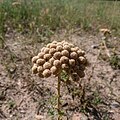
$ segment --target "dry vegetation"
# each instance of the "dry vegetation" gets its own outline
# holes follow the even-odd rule
[[[91,120],[119,120],[120,116],[120,46],[120,40],[119,36],[120,28],[120,2],[116,1],[74,0],[35,0],[33,3],[33,0],[5,0],[0,2],[0,120],[34,120],[40,118],[43,120],[57,120],[57,114],[56,103],[57,98],[56,93],[57,80],[52,76],[49,78],[40,78],[37,76],[32,74],[32,65],[31,60],[33,56],[38,54],[43,46],[55,40],[59,42],[63,40],[74,44],[86,52],[86,57],[89,61],[85,70],[85,77],[80,79],[78,82],[71,82],[65,83],[68,79],[68,75],[63,71],[61,75],[62,82],[61,83],[61,104],[62,108],[60,114],[63,120],[76,120],[80,119]],[[99,28],[106,28],[108,29],[103,29],[99,32]],[[107,30],[109,34],[106,34],[105,30]]]

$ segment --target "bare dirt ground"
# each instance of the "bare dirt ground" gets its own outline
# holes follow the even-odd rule
[[[21,35],[17,33],[10,33],[6,35],[5,45],[4,49],[0,49],[0,120],[35,120],[36,114],[40,115],[36,117],[43,117],[43,120],[56,120],[56,109],[51,106],[56,105],[56,78],[52,77],[49,79],[41,79],[31,73],[31,66],[32,68],[31,58],[39,52],[41,47],[45,44],[34,40],[33,38],[29,38]],[[99,34],[93,35],[94,34],[89,34],[82,32],[78,32],[70,35],[66,37],[65,32],[60,32],[53,36],[50,41],[55,40],[66,40],[73,43],[86,51],[86,55],[89,62],[89,64],[86,70],[86,77],[81,80],[85,83],[86,87],[85,101],[84,101],[86,107],[81,107],[80,101],[80,97],[82,96],[81,90],[79,84],[76,83],[69,87],[72,90],[68,92],[67,88],[63,83],[61,90],[63,110],[64,110],[64,115],[63,120],[119,120],[120,116],[120,69],[115,70],[110,66],[109,61],[107,61],[106,54],[105,50],[102,51],[102,55],[98,56],[100,50],[99,46],[101,42],[101,38]],[[108,40],[110,54],[112,49],[116,47],[116,51],[120,56],[120,38],[113,36]],[[73,93],[72,93],[75,89],[78,90],[78,94],[74,94],[74,100],[73,97]],[[104,61],[102,57],[105,57]]]

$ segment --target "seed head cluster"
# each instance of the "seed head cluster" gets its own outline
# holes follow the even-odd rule
[[[60,42],[54,41],[53,42],[48,44],[44,47],[43,47],[38,55],[33,57],[32,60],[33,65],[32,70],[33,73],[39,75],[39,77],[44,78],[51,77],[49,76],[53,75],[57,76],[61,71],[62,70],[64,70],[69,73],[72,77],[76,77],[76,76],[80,78],[84,77],[85,75],[84,71],[85,69],[86,60],[85,56],[85,52],[77,47],[76,47],[72,44],[65,41]]]

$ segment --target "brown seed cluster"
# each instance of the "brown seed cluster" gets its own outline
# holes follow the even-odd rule
[[[72,76],[70,77],[80,77],[80,78],[84,77],[85,74],[84,74],[86,59],[84,55],[85,55],[85,52],[77,47],[76,47],[72,44],[69,43],[65,41],[60,42],[54,41],[53,42],[46,45],[46,47],[43,47],[38,55],[33,57],[32,59],[32,63],[34,64],[32,68],[32,72],[35,74],[38,74],[40,78],[47,77],[51,77],[49,76],[53,75],[57,76],[60,72],[61,70],[65,70],[67,72]]]

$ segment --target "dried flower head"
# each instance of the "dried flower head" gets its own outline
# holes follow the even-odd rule
[[[77,52],[78,49],[76,47],[72,47],[74,48],[71,48],[71,52]]]
[[[69,68],[70,67],[66,64],[62,64],[62,66],[61,66],[63,70],[68,70]]]
[[[51,48],[49,52],[49,53],[53,55],[56,51],[56,49],[55,48]]]
[[[53,63],[54,66],[59,67],[61,66],[61,64],[60,60],[55,60]]]
[[[74,59],[69,59],[69,65],[74,67],[75,65],[76,64]]]
[[[43,72],[43,76],[46,77],[46,78],[51,76],[51,71],[49,69],[45,69]]]
[[[70,46],[67,44],[63,46],[63,49],[69,51],[71,50]]]
[[[44,57],[45,60],[49,60],[52,56],[51,54],[45,54]]]
[[[79,60],[81,64],[85,64],[86,62],[86,61],[85,57],[81,56],[80,58],[79,56]]]
[[[43,58],[45,54],[46,53],[41,52],[39,54],[38,52],[38,57],[41,58]]]
[[[43,66],[44,69],[50,69],[51,68],[51,64],[49,62],[45,62]]]
[[[52,43],[50,46],[50,48],[56,48],[58,46],[56,44]]]
[[[34,65],[32,68],[32,72],[33,74],[37,74],[38,73],[37,69],[37,65]]]
[[[40,58],[38,56],[34,56],[32,59],[32,63],[36,63],[36,61]]]
[[[61,52],[58,52],[54,53],[54,56],[52,56],[56,59],[60,59],[61,55],[62,57]]]
[[[44,51],[45,55],[47,53],[49,53],[50,48],[45,48]]]
[[[68,50],[64,50],[60,53],[64,56],[69,57],[69,53]]]
[[[56,50],[61,52],[63,49],[64,48],[60,45],[59,44],[56,48]]]
[[[60,71],[59,70],[56,66],[52,66],[50,70],[53,75],[58,75],[56,74]]]
[[[35,62],[39,65],[43,65],[45,62],[45,60],[43,59],[39,59]]]
[[[44,46],[41,50],[41,52],[44,52],[45,48]]]
[[[85,76],[84,69],[85,71],[85,66],[86,60],[85,56],[84,58],[85,52],[72,44],[65,41],[60,42],[54,41],[53,42],[46,45],[47,46],[42,48],[40,53],[38,53],[38,55],[32,58],[32,63],[34,64],[32,68],[32,73],[37,74],[38,72],[39,77],[43,78],[44,77],[51,77],[49,76],[53,75],[57,76],[63,70],[67,72],[69,75],[70,73],[73,79],[74,77],[74,81],[77,81],[79,76],[79,78],[81,78]]]
[[[53,57],[49,59],[49,64],[50,62],[52,66],[53,64],[53,63],[55,60]]]
[[[65,56],[62,56],[60,59],[61,64],[62,63],[64,63],[68,64],[69,62],[69,58]]]
[[[78,54],[75,52],[71,52],[70,54],[70,58],[75,59],[79,58],[78,57]]]
[[[44,68],[42,66],[38,66],[37,69],[38,73],[39,73],[43,72]]]
[[[56,41],[51,42],[54,44],[55,44],[59,43]]]

